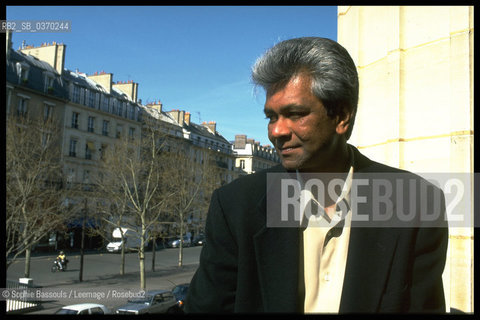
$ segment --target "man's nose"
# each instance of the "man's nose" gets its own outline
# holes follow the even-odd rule
[[[289,123],[288,119],[281,117],[276,121],[270,125],[270,133],[271,137],[276,139],[284,137],[289,136],[291,132]]]

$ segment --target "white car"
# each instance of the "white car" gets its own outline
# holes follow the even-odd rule
[[[68,314],[75,315],[87,315],[108,314],[112,314],[112,312],[106,307],[104,305],[92,303],[81,303],[83,304],[78,304],[65,306],[58,310],[55,314],[59,314],[64,315]]]

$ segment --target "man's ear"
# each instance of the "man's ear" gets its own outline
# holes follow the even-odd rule
[[[351,122],[350,121],[352,118],[352,113],[350,112],[345,112],[338,116],[337,117],[337,121],[336,130],[337,134],[341,135],[346,133],[349,127]]]

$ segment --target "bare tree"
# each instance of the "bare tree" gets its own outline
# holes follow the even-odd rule
[[[103,238],[104,242],[112,240],[112,231],[117,228],[119,229],[122,243],[120,254],[120,275],[125,275],[125,245],[126,241],[124,232],[124,228],[128,226],[129,211],[121,190],[115,187],[116,178],[112,179],[114,176],[110,174],[103,169],[94,181],[97,202],[96,213],[98,228],[90,229],[88,231],[88,235],[93,236],[100,236]],[[103,163],[100,168],[104,168],[105,163]],[[109,162],[113,159],[111,158],[106,160]]]
[[[103,166],[101,167],[102,177],[96,183],[101,195],[117,208],[116,212],[104,212],[103,220],[117,227],[128,225],[132,226],[140,235],[140,244],[138,249],[140,278],[140,285],[141,289],[146,289],[145,268],[145,247],[150,238],[149,230],[161,220],[165,200],[173,193],[163,188],[164,173],[161,166],[162,149],[165,139],[165,135],[161,129],[151,124],[146,124],[142,130],[142,139],[132,140],[129,136],[119,140],[105,151]]]
[[[165,172],[168,172],[169,178],[166,182],[168,185],[168,189],[173,191],[174,195],[168,202],[168,208],[173,215],[178,227],[178,235],[180,236],[179,247],[178,266],[183,266],[183,239],[187,232],[188,223],[192,220],[194,213],[201,214],[206,208],[206,202],[210,197],[213,190],[218,184],[219,180],[218,170],[214,158],[215,152],[207,149],[198,150],[196,158],[194,155],[195,151],[185,144],[180,144],[166,156],[164,162]]]
[[[7,269],[16,260],[19,255],[25,253],[25,277],[29,277],[31,249],[40,239],[56,228],[63,225],[69,216],[69,209],[63,205],[66,195],[60,157],[59,125],[53,119],[32,119],[24,115],[18,116],[13,114],[7,116],[6,141],[6,246]]]

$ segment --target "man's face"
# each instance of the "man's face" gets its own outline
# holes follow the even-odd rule
[[[284,167],[288,170],[295,170],[317,172],[329,167],[329,162],[335,161],[335,151],[338,150],[339,136],[336,131],[336,119],[329,118],[323,103],[311,92],[311,81],[309,76],[304,73],[294,77],[283,87],[277,90],[268,90],[264,112],[269,121],[268,128],[268,137],[275,147]]]

